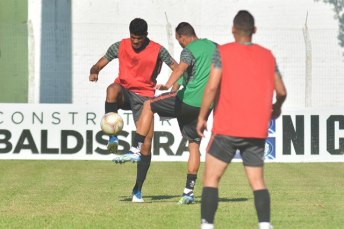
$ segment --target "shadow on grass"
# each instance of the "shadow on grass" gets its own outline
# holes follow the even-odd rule
[[[150,196],[143,196],[144,199],[147,200],[153,201],[168,202],[175,202],[175,199],[177,199],[181,197],[181,195],[175,196],[177,195],[156,195],[152,196],[152,195]],[[219,198],[219,202],[242,202],[250,200],[247,198]],[[130,201],[133,199],[126,197],[128,196],[122,196],[119,198],[123,198],[119,201],[126,201],[124,202]],[[195,203],[201,203],[201,196],[195,196]],[[171,200],[172,201],[167,201],[167,200]],[[172,200],[173,198],[173,201]]]
[[[250,200],[247,198],[230,198],[232,199],[228,198],[219,198],[219,202],[242,202]]]
[[[172,196],[166,195],[159,195],[149,196],[145,195],[143,196],[144,200],[149,199],[152,201],[157,200],[161,201],[162,200],[168,200],[180,197],[181,196],[175,196],[177,195]],[[120,197],[124,199],[119,200],[122,201],[130,201],[133,199],[126,197],[128,196],[122,196]],[[168,202],[170,201],[166,201],[164,202]]]

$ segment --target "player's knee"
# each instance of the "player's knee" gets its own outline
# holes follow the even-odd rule
[[[119,95],[121,95],[121,86],[119,84],[115,83],[112,84],[107,87],[107,94],[106,98],[107,102],[117,102]]]
[[[208,178],[209,178],[206,173],[203,173],[202,182],[203,180],[203,185],[208,187],[210,184],[211,183]]]
[[[264,181],[250,181],[250,184],[253,191],[266,189],[266,187]]]
[[[144,140],[143,146],[148,147],[146,148],[151,148],[152,142],[152,138],[147,136],[146,135],[145,142]]]
[[[145,140],[141,148],[141,153],[145,155],[147,155],[151,154],[151,141],[150,141],[146,139]]]
[[[199,168],[196,164],[196,166],[191,167],[193,168],[188,168],[188,174],[197,174],[198,172],[198,168]]]
[[[202,178],[204,186],[211,187],[218,187],[219,179],[220,181],[221,176],[219,176],[213,173],[208,173],[210,172],[205,171]]]

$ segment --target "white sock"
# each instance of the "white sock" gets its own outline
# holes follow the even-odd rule
[[[201,224],[201,229],[214,229],[214,224],[204,223]]]
[[[183,193],[190,196],[193,196],[193,190],[192,189],[184,188],[184,189]]]
[[[140,155],[140,150],[138,148],[132,147],[131,147],[130,151],[134,153],[135,154],[139,155],[140,157],[141,153]]]
[[[260,222],[259,225],[259,229],[272,229],[272,224],[271,226],[270,222]]]

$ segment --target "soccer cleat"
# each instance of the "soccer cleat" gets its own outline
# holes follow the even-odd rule
[[[190,204],[194,202],[194,197],[192,196],[190,196],[183,194],[181,199],[179,200],[178,204]]]
[[[130,161],[134,163],[137,162],[141,161],[141,159],[140,154],[136,154],[129,151],[129,152],[114,159],[112,161],[116,163],[120,163],[121,164],[126,162],[130,162]]]
[[[115,154],[117,153],[118,143],[118,138],[115,136],[111,136],[109,140],[107,145],[107,149],[111,151],[111,152]]]
[[[141,191],[137,190],[133,190],[132,195],[132,202],[135,202],[140,203],[144,202],[143,198],[142,197]]]

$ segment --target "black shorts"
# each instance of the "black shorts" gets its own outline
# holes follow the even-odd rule
[[[194,107],[182,102],[182,100],[178,97],[176,92],[169,92],[160,95],[151,99],[151,107],[152,111],[162,117],[166,117],[177,118],[179,126],[181,132],[183,137],[189,140],[191,140],[197,143],[201,142],[201,137],[197,134],[196,127],[200,110],[200,107]]]
[[[207,152],[216,158],[229,164],[235,155],[237,150],[239,150],[243,161],[244,166],[257,167],[263,167],[264,163],[264,159],[265,139],[254,138],[250,138],[230,137],[231,136],[213,134],[210,140],[207,148]]]
[[[124,103],[120,106],[117,108],[124,110],[131,110],[133,114],[134,121],[137,122],[142,112],[143,107],[143,103],[148,100],[152,98],[148,97],[144,97],[137,94],[127,89],[121,85],[122,90],[124,97]]]

